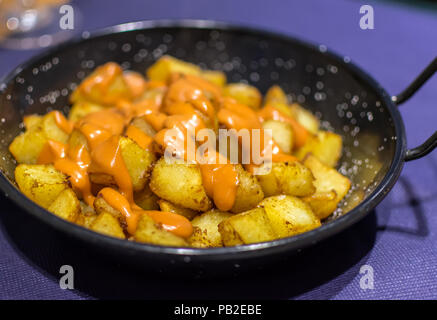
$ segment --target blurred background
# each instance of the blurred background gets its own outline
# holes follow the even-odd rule
[[[287,262],[277,269],[259,274],[256,281],[243,277],[234,278],[230,281],[193,282],[188,289],[185,282],[165,281],[161,279],[142,278],[126,272],[122,267],[101,261],[80,248],[71,248],[60,242],[50,229],[28,220],[4,197],[0,196],[3,211],[0,215],[0,298],[25,299],[141,298],[224,298],[379,299],[408,299],[437,298],[437,255],[435,250],[437,241],[437,151],[422,159],[406,164],[399,181],[380,205],[365,219],[352,228],[300,255],[298,263]],[[0,78],[31,57],[74,37],[88,37],[93,30],[122,23],[152,19],[210,19],[235,23],[283,33],[311,42],[325,45],[328,49],[347,57],[370,74],[392,95],[400,93],[437,55],[437,0],[225,0],[71,0],[0,0]],[[415,147],[427,139],[436,129],[437,75],[400,109],[404,119],[409,147]],[[60,290],[57,281],[59,265],[69,263],[79,266],[78,291]],[[360,277],[359,270],[364,263],[375,267],[375,290],[362,291],[359,286]],[[374,10],[374,30],[362,30],[359,25],[361,5],[371,5]],[[68,11],[73,8],[73,29],[63,30],[59,24]],[[69,26],[72,22],[63,20],[63,26]],[[33,237],[21,237],[26,232]],[[18,219],[9,218],[16,214]]]

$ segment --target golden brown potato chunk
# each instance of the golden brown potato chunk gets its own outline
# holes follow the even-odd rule
[[[47,139],[54,140],[59,142],[66,143],[68,139],[69,135],[60,128],[56,123],[53,113],[47,113],[43,118],[41,123],[42,129]]]
[[[182,163],[181,162],[167,163],[166,158],[162,158],[157,161],[153,169],[150,183],[150,187],[153,192],[161,198],[171,202],[176,205],[198,211],[209,211],[212,207],[212,203],[207,195],[203,185],[201,173],[198,165]]]
[[[37,127],[36,129],[26,131],[17,136],[9,146],[9,150],[14,157],[18,163],[29,164],[36,164],[39,156],[47,141],[47,139],[41,127]]]
[[[117,64],[113,62],[109,62],[98,67],[88,76],[87,76],[71,95],[70,99],[73,104],[81,100],[89,101],[101,105],[112,105],[121,99],[131,99],[131,92],[125,81],[122,68]],[[101,80],[105,78],[105,82]]]
[[[201,73],[201,69],[197,66],[193,64],[166,55],[162,57],[150,67],[148,68],[146,73],[149,80],[162,81],[167,81],[169,77],[172,73],[178,73],[194,75],[198,75]]]
[[[147,182],[151,172],[153,162],[156,160],[155,156],[152,152],[142,149],[139,145],[129,138],[125,137],[121,137],[120,142],[121,154],[125,163],[127,169],[131,178],[133,185],[134,191],[142,190]]]
[[[324,164],[311,154],[305,158],[304,163],[312,172],[315,178],[314,184],[316,188],[316,193],[314,197],[306,198],[304,200],[309,203],[317,216],[321,219],[323,219],[330,215],[336,208],[338,204],[345,196],[348,192],[351,186],[350,180],[334,169]],[[322,195],[334,191],[337,196],[333,199],[324,199],[327,201],[317,201]]]
[[[44,116],[33,114],[25,116],[24,115],[23,121],[25,128],[29,131],[37,128],[41,124],[43,117]]]
[[[269,105],[269,104],[273,105],[280,104],[288,104],[288,99],[285,93],[282,89],[282,88],[277,85],[273,85],[273,86],[269,88],[269,89],[265,95],[264,100],[264,105]]]
[[[318,119],[308,110],[302,107],[298,104],[294,103],[290,106],[291,114],[305,129],[306,129],[313,134],[317,134],[318,133],[320,124]]]
[[[263,123],[263,129],[267,130],[271,130],[271,135],[273,139],[284,153],[290,154],[293,149],[294,141],[294,136],[292,127],[287,123],[279,121],[273,120],[269,120]]]
[[[236,171],[237,169],[239,183],[234,204],[230,211],[234,213],[239,213],[256,207],[259,202],[263,199],[264,195],[261,186],[256,178],[252,174],[245,170],[243,168],[241,165],[236,165]]]
[[[29,198],[44,208],[48,208],[64,189],[68,188],[67,178],[64,174],[58,171],[51,165],[33,165],[21,164],[16,167],[15,172],[15,180],[20,190]]]
[[[74,191],[70,188],[66,188],[60,193],[56,199],[52,202],[48,208],[48,212],[49,211],[62,218],[70,222],[75,222],[79,215],[81,211],[80,203]]]
[[[110,214],[106,212],[101,212],[97,217],[91,224],[90,229],[96,232],[100,233],[117,238],[125,239],[125,235],[117,219]]]
[[[227,81],[226,75],[221,71],[210,70],[206,70],[201,73],[201,77],[216,85],[220,87],[224,87],[226,85]]]
[[[185,208],[175,205],[172,203],[168,201],[162,199],[157,201],[160,209],[162,211],[174,213],[181,215],[185,217],[190,220],[192,220],[195,216],[199,214],[199,212],[191,209]]]
[[[262,208],[256,208],[245,212],[237,214],[223,221],[219,224],[218,229],[221,235],[224,246],[230,246],[254,243],[269,241],[273,240],[277,237],[271,225],[264,209]]]
[[[135,203],[139,206],[144,210],[159,210],[160,207],[158,202],[160,198],[156,196],[150,189],[148,185],[149,184],[146,184],[143,190],[135,192],[134,197]]]
[[[75,122],[87,115],[94,112],[100,111],[104,109],[104,106],[87,101],[81,100],[77,102],[71,107],[69,114],[69,120],[73,122]]]
[[[136,232],[135,233],[134,238],[136,241],[153,244],[160,245],[179,247],[187,247],[188,245],[186,240],[167,231],[162,229],[160,226],[155,223],[153,219],[146,214],[140,216]]]
[[[279,162],[271,164],[271,171],[267,174],[261,175],[263,174],[257,175],[257,177],[263,190],[265,196],[270,196],[284,194],[294,196],[307,196],[313,194],[315,191],[315,187],[313,183],[314,177],[309,169],[300,163],[296,161],[294,162]]]
[[[196,247],[219,247],[223,246],[221,235],[218,230],[218,225],[224,220],[232,216],[233,215],[227,212],[222,212],[217,210],[214,210],[203,213],[192,220],[193,229],[193,233],[188,240],[191,246]]]
[[[231,83],[224,87],[223,92],[224,96],[230,97],[234,99],[238,102],[246,105],[256,110],[260,109],[262,97],[258,89],[254,87],[247,84],[241,83]]]
[[[312,153],[315,156],[322,162],[327,165],[331,167],[336,167],[337,163],[341,156],[342,150],[342,139],[340,135],[331,132],[325,131],[319,131],[316,136],[311,137],[299,150],[297,150],[296,156],[302,161],[308,153]]]
[[[283,195],[275,196],[266,198],[258,205],[264,209],[272,227],[279,238],[287,237],[296,235],[316,228],[321,225],[320,221],[313,213],[309,205],[300,199],[295,197]]]

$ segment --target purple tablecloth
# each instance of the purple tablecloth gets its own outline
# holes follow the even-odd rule
[[[0,253],[0,299],[73,299],[96,298],[233,298],[332,299],[437,299],[437,151],[426,157],[406,164],[398,183],[384,201],[366,218],[352,228],[306,251],[294,258],[250,277],[239,276],[228,279],[201,281],[166,280],[165,276],[156,277],[130,270],[98,257],[61,239],[56,233],[23,214],[1,195]],[[82,28],[88,30],[134,20],[166,18],[200,18],[238,22],[287,33],[317,43],[323,44],[339,53],[350,56],[353,61],[365,69],[392,94],[399,93],[437,54],[437,11],[430,11],[391,3],[370,1],[375,13],[375,30],[360,30],[359,23],[361,1],[325,1],[321,0],[289,1],[228,0],[216,1],[193,0],[127,1],[79,1],[75,2],[84,17]],[[437,77],[433,77],[402,109],[410,148],[418,145],[435,131],[437,116]],[[0,49],[0,76],[36,52],[13,52]],[[61,290],[58,283],[60,265],[69,264],[75,268],[75,290]],[[370,265],[374,271],[374,290],[360,288],[360,267]]]

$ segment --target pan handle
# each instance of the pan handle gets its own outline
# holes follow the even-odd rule
[[[437,56],[421,73],[406,89],[399,94],[391,98],[395,105],[399,105],[406,101],[421,88],[424,83],[435,73],[437,72]],[[409,161],[417,159],[422,157],[430,153],[433,149],[437,147],[437,131],[422,144],[415,148],[407,150],[405,156],[405,161]]]

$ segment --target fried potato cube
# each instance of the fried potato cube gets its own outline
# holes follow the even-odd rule
[[[287,123],[275,120],[268,120],[263,123],[263,129],[271,130],[271,135],[273,139],[284,153],[290,154],[293,148],[294,142],[294,136],[292,127]]]
[[[271,104],[276,105],[277,103],[282,104],[288,104],[288,99],[285,93],[282,89],[282,88],[277,85],[273,85],[273,86],[269,88],[264,98],[264,105],[268,105]]]
[[[162,158],[156,162],[151,175],[150,188],[153,192],[161,198],[171,202],[176,205],[198,211],[209,211],[212,207],[212,202],[208,197],[202,182],[202,178],[200,170],[198,166],[194,164],[189,164],[180,162],[168,163],[165,158]]]
[[[84,134],[82,134],[79,130],[75,129],[74,128],[70,135],[68,140],[68,144],[70,148],[78,148],[82,146],[86,146],[85,147],[88,151],[88,143],[87,139]]]
[[[94,209],[97,214],[106,213],[110,214],[115,218],[116,218],[119,223],[124,226],[126,222],[124,215],[116,209],[109,205],[104,198],[100,195],[98,195],[94,201],[93,206],[94,204]]]
[[[19,164],[15,170],[15,180],[20,190],[29,198],[44,208],[48,208],[64,189],[68,188],[67,178],[64,174],[58,171],[51,165],[35,165]]]
[[[70,110],[69,115],[68,117],[70,121],[75,122],[87,115],[94,112],[100,111],[104,109],[104,106],[98,104],[83,100],[80,100],[73,104],[73,105]]]
[[[160,198],[156,196],[150,189],[148,185],[149,184],[146,184],[143,190],[138,191],[134,193],[134,199],[136,204],[144,210],[159,210],[160,207],[158,202]]]
[[[314,181],[314,177],[310,170],[302,164],[297,161],[293,162],[282,162],[272,163],[270,173],[257,175],[258,180],[266,197],[276,195],[284,194],[294,196],[307,196],[313,194],[316,189],[313,183]],[[266,164],[267,167],[270,164]]]
[[[147,135],[151,137],[153,137],[156,133],[156,132],[150,124],[142,118],[140,117],[136,118],[134,118],[131,123],[132,126],[134,126],[139,129]]]
[[[227,81],[227,79],[225,73],[221,71],[210,70],[206,70],[201,73],[201,77],[216,85],[220,87],[224,87],[226,85]]]
[[[336,167],[337,163],[341,156],[342,150],[342,139],[340,135],[327,131],[319,131],[316,136],[311,137],[298,151],[297,149],[296,156],[302,161],[308,153],[311,153],[315,156],[322,162],[327,165],[331,167]]]
[[[193,75],[201,75],[201,69],[197,66],[191,63],[186,62],[167,55],[165,55],[147,69],[146,74],[149,80],[160,81],[167,81],[169,77],[172,73],[179,73]]]
[[[48,208],[48,210],[61,218],[66,220],[70,222],[75,222],[81,211],[80,203],[74,191],[70,188],[66,188],[60,193],[56,199],[52,202]]]
[[[85,202],[81,201],[79,201],[81,210],[75,222],[77,224],[84,227],[89,228],[94,221],[97,217],[97,215],[93,207],[88,206]]]
[[[90,229],[96,232],[109,236],[122,239],[125,239],[125,235],[121,226],[120,225],[118,220],[109,213],[105,212],[101,212],[97,217],[91,224]]]
[[[239,245],[262,242],[274,240],[277,237],[263,208],[256,208],[245,212],[237,214],[221,222],[218,227],[219,232],[221,235],[224,246],[230,246]]]
[[[18,163],[29,164],[36,164],[39,156],[41,152],[47,141],[47,139],[41,127],[39,127],[36,129],[24,132],[14,138],[12,142],[9,146],[9,150],[14,157]]]
[[[264,195],[261,186],[255,176],[243,169],[242,165],[236,165],[239,183],[237,189],[235,200],[234,204],[230,211],[234,213],[239,213],[256,207],[259,202],[264,198]]]
[[[54,117],[53,113],[47,113],[43,118],[41,124],[42,129],[47,139],[52,140],[58,141],[59,142],[66,143],[69,137],[69,134],[68,134],[61,129],[56,123],[55,117]]]
[[[317,134],[320,124],[319,120],[308,110],[296,103],[294,103],[290,106],[291,114],[305,129],[314,134]]]
[[[192,220],[195,216],[199,214],[199,212],[191,209],[181,207],[174,204],[168,201],[161,199],[157,202],[161,211],[169,212],[178,214],[183,216],[190,220]]]
[[[321,225],[320,221],[312,211],[309,205],[300,199],[295,197],[283,195],[275,196],[266,198],[258,205],[264,209],[272,227],[276,234],[281,238],[296,235],[316,228]]]
[[[81,213],[80,213],[77,218],[75,222],[77,224],[84,227],[89,229],[94,221],[96,220],[97,216],[98,215],[88,215]]]
[[[121,137],[120,142],[121,154],[132,181],[134,191],[142,190],[149,178],[152,167],[153,162],[156,160],[155,156],[152,152],[142,149],[139,145],[129,138],[125,137]]]
[[[217,210],[213,210],[203,213],[192,220],[193,229],[193,233],[188,240],[191,246],[196,247],[219,247],[223,246],[222,237],[218,230],[218,225],[224,220],[234,215],[227,212],[222,212]]]
[[[223,92],[224,96],[230,97],[234,99],[238,102],[246,105],[255,110],[258,110],[261,106],[261,102],[262,98],[261,94],[257,88],[253,86],[247,84],[241,83],[230,83],[224,87]]]
[[[326,192],[317,192],[310,196],[303,197],[302,200],[309,204],[312,210],[317,217],[322,220],[327,217],[334,212],[337,207],[338,202],[337,199],[337,193],[333,190]]]
[[[25,127],[27,131],[29,131],[35,129],[40,125],[43,118],[43,116],[34,114],[32,114],[30,115],[24,116],[23,121]]]
[[[131,99],[131,92],[125,81],[122,68],[117,64],[113,62],[109,62],[95,69],[90,75],[86,77],[71,95],[70,99],[73,104],[81,100],[89,101],[97,104],[108,105],[114,104],[121,99]]]
[[[136,231],[134,235],[134,239],[139,242],[149,243],[159,245],[178,247],[186,247],[189,245],[185,239],[163,229],[158,225],[154,221],[151,217],[146,214],[142,214],[139,219],[138,224]]]
[[[305,158],[304,163],[312,172],[315,178],[314,184],[316,189],[315,197],[305,198],[303,199],[308,202],[313,209],[315,214],[321,219],[323,219],[330,215],[336,208],[338,204],[345,196],[348,192],[351,186],[350,180],[334,169],[324,164],[314,156],[310,154]],[[336,193],[336,197],[330,200],[326,200],[324,205],[317,201],[317,197],[321,197],[321,194],[325,194],[333,191]]]

